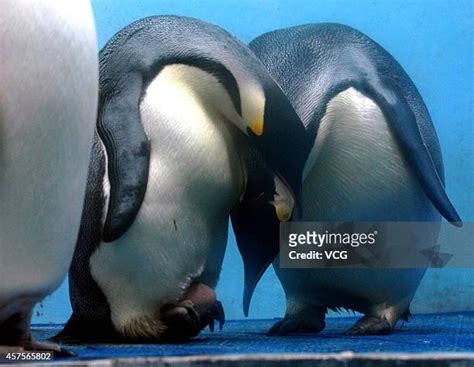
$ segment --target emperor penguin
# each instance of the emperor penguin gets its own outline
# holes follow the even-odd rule
[[[313,147],[303,169],[303,210],[301,216],[296,212],[293,220],[309,222],[440,222],[442,216],[457,225],[461,225],[461,220],[447,196],[444,185],[443,163],[438,139],[428,111],[416,87],[396,60],[383,48],[361,32],[341,24],[309,24],[267,33],[254,39],[249,46],[283,90],[303,122]],[[391,333],[398,319],[408,317],[410,303],[424,274],[425,269],[298,269],[280,268],[278,258],[273,265],[286,293],[287,305],[285,317],[271,328],[268,334],[285,334],[293,332],[320,332],[325,326],[325,315],[328,309],[350,308],[365,315],[346,332],[351,335]],[[422,240],[436,242],[440,226],[435,224],[433,232],[425,235]],[[250,292],[245,300],[245,312],[248,312]],[[268,246],[279,246],[276,242]]]
[[[1,3],[0,22],[0,281],[0,352],[28,350],[50,350],[58,353],[63,351],[59,346],[33,341],[29,329],[33,307],[61,284],[70,265],[79,227],[85,191],[87,172],[96,116],[98,89],[98,62],[94,21],[89,1],[64,2],[43,0],[31,1],[6,0]]]
[[[213,290],[217,283],[226,246],[229,215],[233,218],[235,230],[243,235],[278,227],[279,221],[290,217],[301,187],[301,172],[312,145],[302,143],[306,133],[302,123],[288,100],[257,58],[246,46],[221,28],[192,18],[176,16],[152,16],[137,21],[118,31],[100,52],[99,103],[96,134],[91,158],[84,209],[79,236],[69,276],[73,314],[64,329],[55,339],[67,342],[127,340],[132,341],[159,341],[187,339],[208,325],[213,330],[214,320],[224,323],[223,310]],[[260,262],[276,255],[265,253],[272,248],[254,249],[243,244],[240,248],[245,263],[247,283],[255,283],[261,268],[268,265]],[[252,208],[271,213],[270,220],[247,220]]]

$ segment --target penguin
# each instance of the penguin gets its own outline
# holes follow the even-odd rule
[[[69,276],[73,313],[64,329],[54,339],[68,343],[99,341],[177,341],[195,336],[207,325],[213,330],[215,320],[224,323],[224,311],[213,290],[217,283],[226,246],[229,215],[236,221],[238,233],[253,233],[255,227],[278,226],[279,218],[290,218],[301,187],[301,172],[312,145],[293,143],[303,140],[306,133],[304,126],[288,100],[257,58],[246,46],[221,28],[196,19],[178,16],[154,16],[139,20],[125,27],[110,39],[99,54],[99,102],[96,134],[92,151],[82,222]],[[276,254],[266,254],[274,248],[255,249],[244,245],[240,249],[245,264],[248,283],[255,283],[261,270]],[[273,221],[248,221],[244,218],[251,207],[271,212]]]
[[[437,136],[428,111],[418,90],[398,62],[385,50],[367,36],[348,26],[328,23],[303,25],[266,33],[253,40],[249,46],[283,90],[303,122],[312,147],[303,171],[302,214],[297,210],[293,220],[308,222],[441,222],[441,215],[454,224],[460,226],[461,220],[445,192],[443,160]],[[272,264],[285,292],[287,303],[285,317],[269,330],[270,336],[298,332],[319,332],[325,328],[325,312],[343,308],[357,311],[365,315],[346,332],[350,335],[385,334],[392,332],[398,320],[408,318],[410,303],[425,272],[421,269],[300,269],[280,268],[278,258]],[[435,245],[440,226],[434,225],[431,233],[422,234],[422,240]],[[251,291],[244,301],[244,310],[247,315]],[[277,241],[259,245],[278,247]],[[237,234],[237,241],[246,240]]]
[[[59,346],[33,340],[30,331],[30,321],[35,304],[54,291],[64,279],[71,262],[80,222],[96,113],[98,92],[98,62],[94,21],[89,1],[64,2],[40,0],[32,2],[8,0],[2,2],[0,17],[0,175],[0,317],[0,354],[11,351],[34,350],[48,350],[60,354],[68,354]]]

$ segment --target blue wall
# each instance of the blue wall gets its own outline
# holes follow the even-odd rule
[[[473,66],[473,5],[471,0],[447,1],[400,1],[378,0],[313,1],[272,0],[202,1],[180,0],[140,1],[126,0],[94,0],[93,4],[100,48],[117,31],[134,20],[151,15],[172,14],[192,16],[217,24],[246,42],[267,31],[312,22],[338,22],[347,24],[361,30],[386,48],[402,65],[417,85],[429,109],[438,132],[444,156],[448,193],[464,220],[474,220],[474,181]],[[428,271],[413,304],[413,312],[431,312],[465,310],[474,310],[474,270],[447,270]],[[241,318],[242,266],[232,233],[230,238],[220,282],[217,291],[224,305],[228,319]],[[283,316],[285,301],[282,289],[273,271],[268,271],[260,284],[253,299],[250,317],[269,318]],[[37,307],[33,322],[65,322],[71,312],[67,294],[67,285],[63,284],[61,288]]]

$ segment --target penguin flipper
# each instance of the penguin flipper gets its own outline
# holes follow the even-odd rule
[[[433,204],[443,217],[456,226],[462,226],[461,219],[446,193],[443,182],[437,170],[429,150],[423,139],[414,113],[404,98],[398,95],[395,90],[387,87],[379,80],[359,85],[357,89],[361,92],[374,100],[382,110],[397,138],[402,150],[404,157],[412,168],[417,178],[421,184],[426,194]]]
[[[131,75],[123,82],[124,88],[115,88],[116,92],[111,96],[103,97],[99,104],[99,114],[97,128],[100,137],[106,149],[108,174],[110,185],[110,194],[108,208],[103,230],[103,241],[108,242],[114,241],[125,233],[137,215],[143,200],[147,186],[150,154],[150,145],[140,119],[139,106],[139,100],[141,96],[142,84],[142,79],[140,75]],[[101,83],[101,89],[105,88]]]

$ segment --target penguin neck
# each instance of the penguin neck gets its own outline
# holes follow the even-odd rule
[[[166,65],[146,87],[142,100],[147,97],[160,104],[160,108],[164,113],[171,114],[171,119],[177,123],[185,123],[181,120],[189,119],[193,120],[197,118],[202,119],[204,114],[213,121],[225,119],[243,131],[246,131],[246,125],[242,116],[245,109],[241,112],[242,106],[240,99],[239,87],[236,80],[232,87],[223,85],[216,76],[198,67],[177,63]],[[191,114],[197,114],[196,118]]]
[[[218,212],[227,212],[241,195],[244,180],[240,163],[239,132],[233,126],[241,123],[241,118],[235,109],[231,99],[223,86],[210,74],[198,68],[180,64],[166,66],[149,85],[144,93],[140,107],[141,120],[151,145],[150,169],[148,186],[155,187],[151,181],[156,179],[156,185],[161,200],[168,200],[172,192],[172,198],[186,198],[182,205],[212,208]]]
[[[165,65],[154,79],[147,85],[146,90],[150,90],[150,85],[158,83],[163,86],[163,90],[174,89],[180,89],[187,90],[193,101],[198,101],[208,111],[217,112],[230,123],[246,135],[249,127],[253,129],[256,122],[263,121],[266,99],[262,84],[257,80],[251,72],[242,70],[241,65],[237,63],[233,65],[232,71],[227,67],[216,62],[210,66],[203,63],[202,68],[184,63],[190,60],[183,60],[183,64],[179,62]],[[182,111],[190,108],[185,100],[181,106],[176,100],[177,111]],[[219,67],[225,71],[213,72],[212,68]]]

